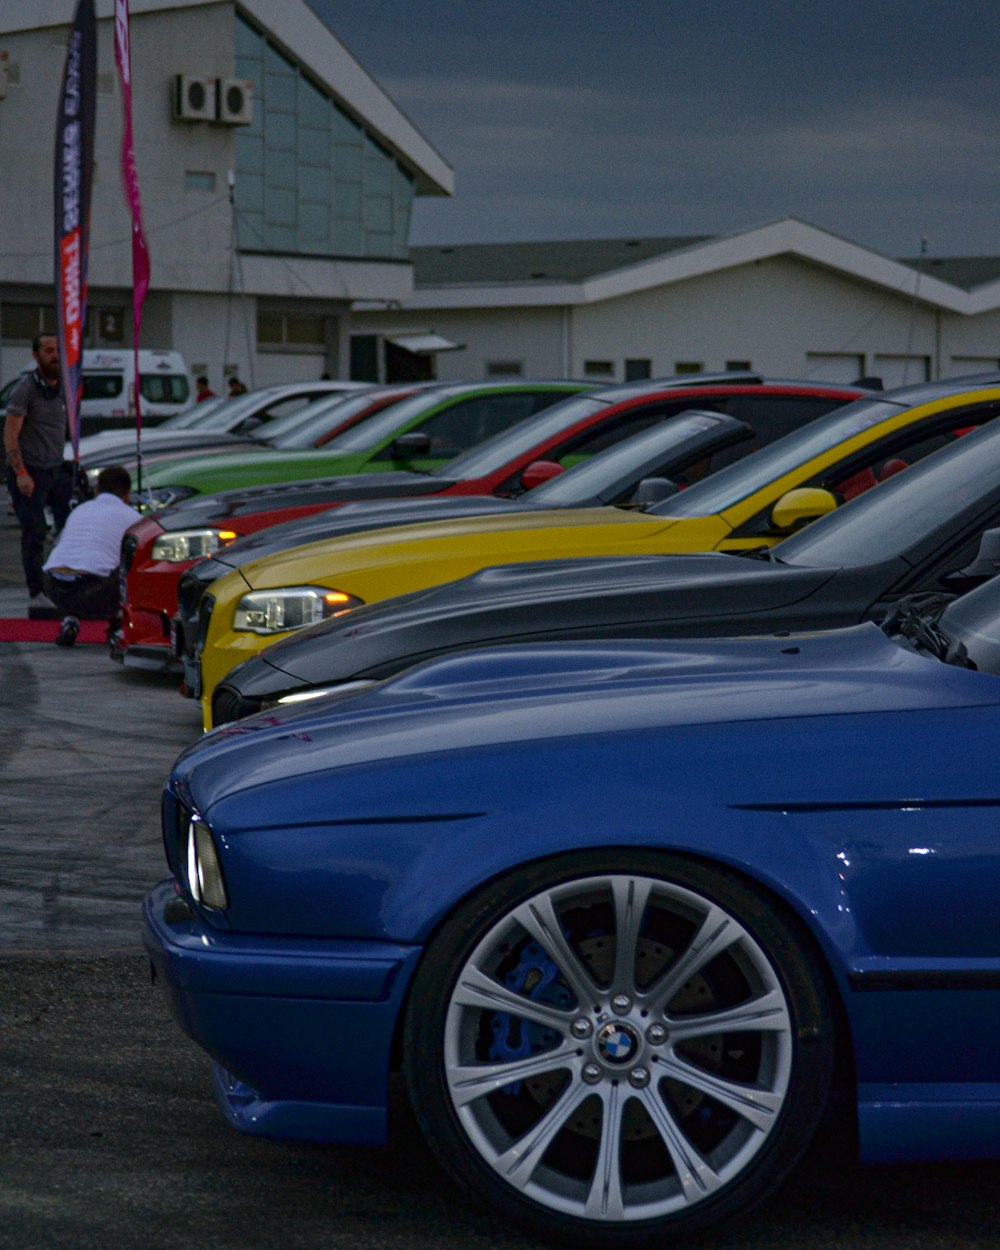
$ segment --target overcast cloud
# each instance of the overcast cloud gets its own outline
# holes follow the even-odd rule
[[[891,256],[915,256],[925,235],[930,255],[1000,254],[1000,75],[997,71],[998,10],[991,0],[840,0],[836,3],[718,0],[308,0],[335,33],[456,171],[455,197],[417,201],[412,238],[418,244],[716,233],[740,230],[790,214]]]

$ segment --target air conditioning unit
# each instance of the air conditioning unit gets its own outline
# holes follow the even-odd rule
[[[218,82],[218,101],[217,120],[227,124],[250,124],[253,120],[253,83],[235,79],[223,79]]]
[[[183,74],[175,74],[173,81],[173,116],[175,120],[192,121],[212,121],[216,120],[217,96],[217,79]]]

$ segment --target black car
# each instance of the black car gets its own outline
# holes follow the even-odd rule
[[[356,681],[382,679],[431,656],[475,646],[540,640],[728,636],[833,627],[882,618],[901,598],[922,592],[963,590],[997,570],[996,560],[975,561],[984,532],[1000,524],[1000,423],[991,423],[937,452],[771,548],[746,553],[583,559],[493,567],[463,579],[357,609],[279,641],[234,669],[217,687],[213,699],[213,724],[237,719],[283,699]]]
[[[303,544],[358,532],[439,520],[557,508],[647,505],[670,495],[738,455],[756,435],[749,423],[713,410],[692,409],[667,418],[610,446],[519,496],[457,495],[362,499],[262,529],[242,538],[189,568],[178,581],[178,613],[172,629],[184,668],[186,688],[190,690],[201,594],[213,581],[248,562]],[[353,482],[360,492],[368,492],[389,474],[364,474],[349,478],[294,484],[298,491],[293,496],[290,484],[189,500],[157,517],[165,529],[182,530],[222,515],[231,517],[243,509],[262,509],[266,504],[265,491],[283,491],[274,501],[289,506],[308,504],[332,491],[345,497]],[[419,481],[414,473],[393,475]]]

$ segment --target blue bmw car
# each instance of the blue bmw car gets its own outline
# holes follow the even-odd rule
[[[883,624],[783,637],[667,643],[558,643],[467,652],[431,661],[381,683],[250,718],[208,735],[179,758],[164,792],[164,833],[170,876],[147,896],[144,933],[154,967],[183,1028],[213,1056],[218,1101],[232,1125],[248,1133],[346,1143],[384,1141],[389,1071],[400,1065],[420,1125],[448,1173],[532,1233],[590,1247],[633,1247],[706,1230],[764,1198],[793,1167],[835,1099],[855,1107],[861,1158],[879,1162],[1000,1157],[1000,841],[1000,578],[960,598],[912,600]]]

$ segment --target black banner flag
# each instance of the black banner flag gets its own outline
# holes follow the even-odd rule
[[[79,403],[82,390],[82,356],[87,304],[87,267],[96,103],[97,56],[96,18],[93,0],[78,0],[70,37],[58,108],[55,148],[55,264],[57,320],[63,389],[74,451],[78,458],[80,431]]]

